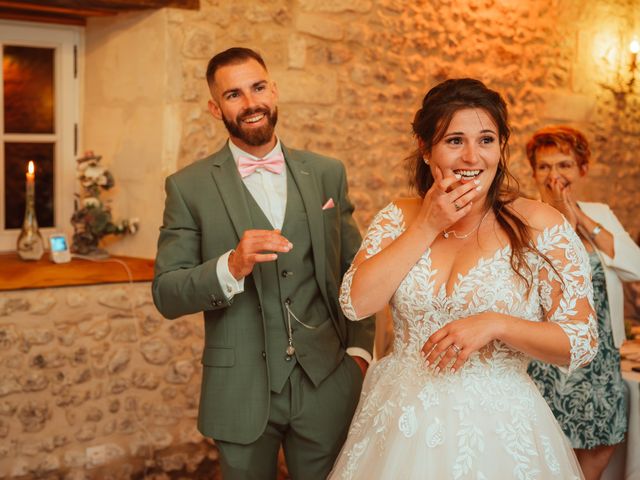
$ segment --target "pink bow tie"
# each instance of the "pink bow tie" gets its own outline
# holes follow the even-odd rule
[[[284,166],[284,158],[282,153],[277,153],[268,158],[260,160],[254,160],[250,158],[242,156],[238,156],[238,169],[242,179],[253,173],[259,168],[263,168],[270,172],[277,174],[282,173]]]

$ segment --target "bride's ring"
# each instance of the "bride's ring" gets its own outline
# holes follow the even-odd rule
[[[456,352],[456,355],[461,354],[459,353],[463,350],[461,348],[454,343],[449,346]]]
[[[456,211],[459,211],[462,207],[460,206],[455,202],[453,204],[455,208]]]

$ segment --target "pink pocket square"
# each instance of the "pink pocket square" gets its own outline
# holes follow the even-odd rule
[[[335,202],[334,204],[333,198],[329,198],[329,200],[322,206],[322,210],[325,210],[330,209],[335,207]]]

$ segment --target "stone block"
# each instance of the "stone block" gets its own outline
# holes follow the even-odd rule
[[[87,295],[81,292],[76,289],[70,291],[67,295],[66,300],[67,305],[72,308],[78,308],[87,305],[89,300]]]
[[[17,343],[18,339],[18,335],[16,329],[15,324],[4,324],[0,326],[0,350],[8,350]]]
[[[58,341],[61,346],[68,347],[73,345],[78,335],[76,329],[70,329],[67,331],[58,332],[57,337]]]
[[[77,432],[76,430],[75,437],[79,442],[86,442],[92,440],[96,437],[97,433],[97,429],[96,424],[92,423],[83,423]]]
[[[41,368],[46,369],[55,368],[59,368],[67,364],[67,358],[62,352],[58,351],[48,351],[35,355],[31,358],[30,365],[35,368]]]
[[[172,363],[170,367],[167,371],[164,378],[168,383],[177,384],[185,384],[189,382],[195,372],[195,368],[190,360],[179,360]]]
[[[300,0],[299,3],[301,9],[306,12],[319,12],[336,13],[351,12],[364,13],[369,12],[372,8],[372,0],[366,0]]]
[[[117,343],[132,343],[137,341],[138,339],[137,331],[135,323],[135,319],[130,317],[124,317],[130,321],[126,324],[122,324],[116,327],[114,327],[111,339]]]
[[[201,59],[208,59],[211,57],[215,43],[214,29],[192,28],[186,32],[182,49],[182,53],[186,58]]]
[[[338,95],[338,85],[337,74],[330,71],[321,71],[315,72],[301,71],[282,70],[273,72],[273,76],[277,83],[280,95],[280,101],[283,103],[295,103],[329,105],[335,103]]]
[[[143,334],[148,335],[155,333],[161,326],[163,322],[163,320],[157,316],[153,315],[146,315],[142,321],[141,319],[141,326]]]
[[[304,13],[299,13],[295,23],[296,29],[300,32],[306,33],[323,39],[336,41],[342,39],[344,35],[344,31],[342,23],[329,19],[323,16]]]
[[[45,375],[40,371],[31,371],[22,376],[21,375],[19,382],[21,383],[24,392],[35,392],[43,390],[49,385],[49,381],[46,375]]]
[[[32,433],[41,431],[51,416],[51,412],[47,403],[43,401],[28,401],[19,408],[17,417],[22,425],[23,429],[23,432]]]
[[[66,467],[73,468],[84,467],[86,460],[86,455],[84,451],[78,450],[66,450],[63,455],[63,462]]]
[[[1,402],[0,403],[0,416],[9,416],[7,417],[13,416],[17,409],[17,404],[11,401],[3,401]]]
[[[44,294],[46,295],[37,296],[32,303],[32,307],[29,314],[38,315],[44,315],[50,312],[51,309],[56,305],[57,301],[52,295]]]
[[[109,382],[108,390],[112,395],[117,395],[123,392],[129,388],[129,381],[123,378],[117,378]]]
[[[147,362],[154,365],[163,365],[168,362],[172,355],[172,350],[168,343],[159,338],[155,338],[144,342],[140,346],[140,351]]]
[[[132,374],[132,385],[136,387],[141,389],[152,390],[156,389],[159,385],[159,380],[157,376],[149,372],[142,371],[138,370]]]
[[[300,35],[290,35],[288,42],[288,67],[294,69],[300,69],[305,68],[307,43],[305,38]]]
[[[120,372],[124,370],[128,364],[131,358],[131,351],[127,348],[120,348],[112,354],[109,360],[108,366],[108,370],[111,374]]]
[[[559,123],[588,123],[590,120],[596,106],[596,99],[587,95],[577,94],[570,91],[563,91],[555,89],[538,92],[542,98],[542,102],[539,106],[538,110],[540,118],[544,121]]]
[[[102,419],[104,415],[103,413],[99,408],[95,407],[91,407],[86,411],[85,421],[92,422],[98,422]]]
[[[29,343],[29,345],[45,345],[52,342],[55,337],[51,330],[44,328],[38,328],[34,329],[28,329],[23,331],[23,337],[25,342]]]
[[[182,340],[189,336],[192,331],[191,326],[189,322],[184,320],[176,320],[170,323],[169,332],[172,338],[176,340]]]

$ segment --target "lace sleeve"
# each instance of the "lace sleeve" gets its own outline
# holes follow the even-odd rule
[[[570,340],[571,356],[569,367],[561,367],[567,374],[590,362],[596,354],[598,342],[596,318],[593,305],[593,290],[591,281],[589,260],[585,248],[568,222],[563,223],[545,229],[537,240],[537,247],[552,263],[554,268],[542,260],[540,264],[539,279],[539,294],[545,320],[558,323]]]
[[[394,203],[390,203],[377,214],[368,229],[364,239],[350,267],[344,275],[340,291],[339,301],[345,316],[351,320],[360,320],[366,316],[358,316],[353,307],[351,299],[351,286],[353,278],[359,264],[378,253],[396,238],[397,238],[404,229],[404,224],[402,212]]]

